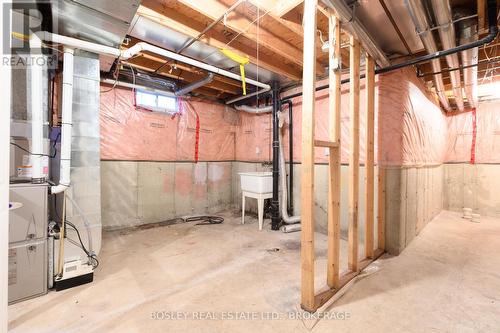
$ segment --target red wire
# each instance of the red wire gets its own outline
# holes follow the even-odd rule
[[[195,110],[196,120],[196,127],[195,146],[195,155],[194,157],[195,161],[193,162],[197,163],[198,162],[199,154],[199,143],[200,125],[199,116],[197,112]]]
[[[473,108],[472,111],[472,121],[473,131],[472,135],[471,154],[470,164],[475,164],[476,145],[477,127],[476,108]]]

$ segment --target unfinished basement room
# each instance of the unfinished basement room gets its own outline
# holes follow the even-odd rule
[[[437,333],[500,332],[500,72],[499,1],[493,0],[1,0],[0,55],[0,333],[257,332],[372,332]]]

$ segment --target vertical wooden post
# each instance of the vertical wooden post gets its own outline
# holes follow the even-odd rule
[[[365,254],[367,258],[373,258],[374,254],[374,103],[375,81],[375,64],[373,59],[367,54],[365,63],[366,63],[365,71],[366,71],[365,79],[366,105],[366,160],[365,167],[366,171],[365,186],[365,228],[366,232],[365,237]]]
[[[314,272],[314,218],[313,214],[314,196],[314,157],[315,97],[316,47],[315,43],[316,37],[316,14],[317,0],[305,0],[304,5],[304,14],[303,73],[303,92],[302,115],[302,154],[301,177],[301,220],[302,225],[301,238],[301,305],[304,310],[311,311],[315,311]]]
[[[378,219],[377,217],[378,249],[384,251],[385,251],[385,192],[386,194],[385,185],[385,169],[381,165],[379,159],[378,170]]]
[[[340,41],[340,21],[333,13],[329,13],[329,120],[329,126],[330,140],[339,144],[338,149],[331,149],[329,159],[329,185],[328,208],[328,230],[327,283],[330,288],[338,288],[340,283],[340,271],[339,267],[340,263],[340,200],[341,178],[341,151],[340,144],[341,122],[341,112],[340,108],[341,98],[341,75],[340,68],[341,64]]]
[[[478,0],[477,3],[478,24],[478,29],[479,33],[482,33],[482,30],[486,28],[485,20],[486,14],[486,1],[484,0]]]
[[[349,218],[348,241],[348,267],[350,271],[358,272],[358,208],[359,186],[359,91],[360,81],[359,77],[360,73],[360,45],[358,40],[352,35],[350,38],[350,137],[351,141],[350,145],[349,168]]]

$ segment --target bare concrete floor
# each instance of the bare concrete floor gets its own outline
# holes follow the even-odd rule
[[[322,311],[328,311],[329,317],[318,321],[311,319],[293,319],[299,311],[300,253],[299,233],[287,234],[265,230],[259,233],[255,219],[242,226],[238,216],[227,213],[223,225],[196,226],[192,223],[128,232],[109,232],[104,234],[101,265],[95,273],[95,283],[60,292],[52,292],[45,296],[9,306],[9,328],[14,332],[288,332],[500,332],[500,220],[484,218],[477,224],[462,220],[457,213],[443,212],[430,223],[399,257],[384,256],[374,264],[379,270],[356,282],[343,297]],[[324,282],[326,238],[318,233],[317,254],[318,289]],[[239,316],[239,319],[220,320],[224,316]],[[207,320],[192,319],[195,315]],[[167,314],[178,318],[166,319]],[[343,240],[342,249],[345,255],[345,244]],[[255,316],[259,319],[247,320]]]

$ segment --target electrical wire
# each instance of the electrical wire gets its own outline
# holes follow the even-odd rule
[[[57,141],[60,137],[61,134],[59,133],[55,140],[53,142],[52,146],[53,154],[42,154],[34,153],[24,148],[18,144],[13,142],[10,142],[10,144],[27,153],[33,156],[45,156],[51,158],[55,158],[57,155],[57,149],[56,147]]]
[[[96,269],[99,265],[99,260],[98,260],[96,255],[87,250],[87,249],[83,243],[80,233],[77,227],[71,222],[66,219],[65,223],[75,231],[77,235],[80,245],[79,247],[85,252],[88,258],[91,265],[92,265],[93,269]],[[68,240],[73,241],[70,239],[66,236]]]

